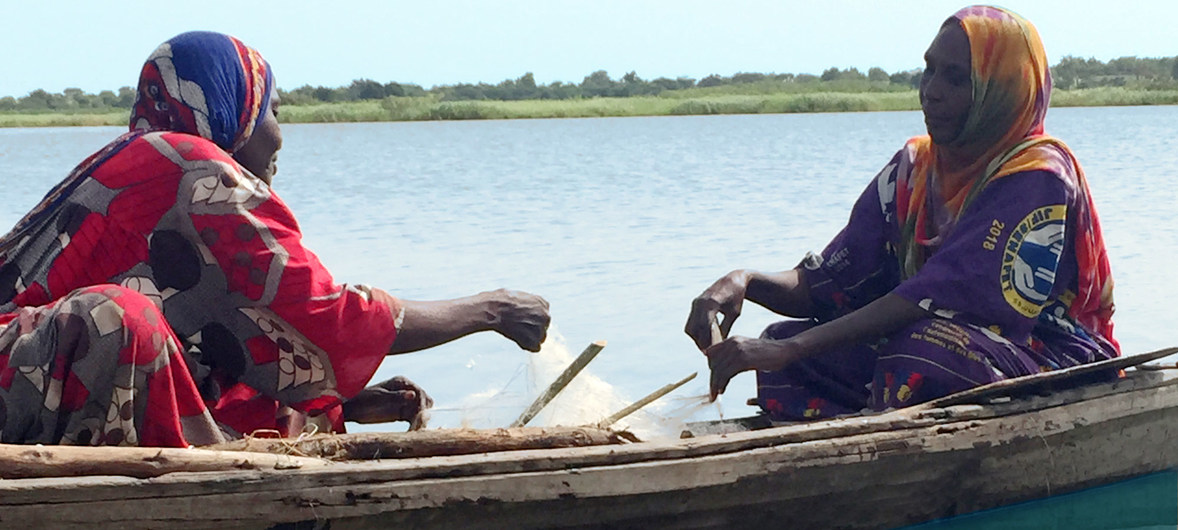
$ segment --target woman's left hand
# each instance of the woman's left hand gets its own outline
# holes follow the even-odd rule
[[[403,376],[397,376],[378,384],[367,387],[354,397],[343,404],[344,420],[359,423],[382,423],[407,420],[410,424],[409,430],[416,430],[425,426],[426,418],[425,412],[434,405],[432,398],[419,386]]]
[[[718,395],[724,392],[729,382],[736,374],[750,370],[779,370],[798,359],[797,348],[787,340],[780,341],[733,336],[704,350],[711,371],[710,390],[710,397],[713,402]]]

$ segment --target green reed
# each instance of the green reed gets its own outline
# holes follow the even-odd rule
[[[751,83],[746,85],[668,91],[658,96],[540,100],[501,101],[494,100],[444,101],[433,95],[422,97],[392,97],[380,100],[283,106],[280,115],[282,123],[299,123],[568,118],[689,115],[886,111],[919,110],[919,99],[916,90],[872,90],[872,84],[850,88],[858,91],[770,91],[770,83]],[[1178,90],[1119,87],[1089,88],[1053,91],[1052,105],[1058,107],[1093,106],[1178,105]],[[128,118],[126,111],[87,114],[74,111],[30,113],[0,112],[0,127],[29,127],[125,125]]]
[[[129,111],[115,111],[91,114],[83,113],[56,113],[52,112],[34,113],[0,112],[0,127],[52,127],[75,126],[127,126],[129,119]]]
[[[1124,87],[1100,87],[1085,89],[1061,90],[1054,91],[1052,95],[1052,106],[1063,107],[1092,106],[1125,106],[1148,105],[1171,105],[1178,104],[1178,90],[1172,89],[1160,89],[1156,90],[1136,89]]]

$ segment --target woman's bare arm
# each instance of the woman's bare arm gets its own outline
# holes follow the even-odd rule
[[[702,351],[712,344],[712,325],[721,314],[724,318],[720,322],[721,335],[726,337],[735,321],[741,314],[743,303],[746,299],[763,306],[772,311],[785,316],[806,317],[812,316],[813,309],[804,272],[799,268],[771,273],[747,270],[736,270],[726,274],[693,300],[685,331]]]
[[[775,340],[732,337],[705,350],[712,373],[711,392],[713,398],[724,391],[730,379],[738,373],[749,370],[779,370],[796,361],[849,345],[869,342],[893,333],[921,319],[928,317],[928,312],[905,299],[893,294],[888,294],[855,311],[829,322],[814,327],[787,339]]]
[[[514,342],[525,350],[538,351],[545,338],[550,319],[548,302],[538,296],[523,292],[500,289],[462,298],[439,301],[419,301],[401,300],[403,319],[390,354],[401,354],[420,350],[443,344],[464,336],[483,331],[495,331]]]

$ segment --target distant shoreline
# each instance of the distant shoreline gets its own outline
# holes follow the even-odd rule
[[[917,90],[891,92],[830,92],[700,95],[685,98],[656,96],[586,98],[582,99],[501,101],[492,100],[441,101],[434,97],[391,97],[379,100],[283,106],[280,113],[281,123],[331,123],[502,119],[525,119],[693,115],[895,111],[920,110]],[[1094,88],[1053,91],[1052,107],[1163,105],[1178,105],[1178,90],[1153,90],[1119,87]],[[95,113],[63,112],[26,113],[7,111],[0,113],[0,127],[124,126],[128,123],[128,111]]]

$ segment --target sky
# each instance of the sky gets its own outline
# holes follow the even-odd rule
[[[738,72],[819,74],[828,67],[867,69],[876,65],[890,72],[921,67],[923,53],[943,20],[966,3],[929,0],[711,0],[527,0],[505,1],[442,0],[288,1],[282,3],[212,0],[193,2],[0,0],[0,51],[0,96],[22,96],[39,87],[54,93],[73,86],[91,93],[135,84],[142,63],[158,44],[185,30],[212,30],[233,34],[260,51],[273,66],[279,87],[289,90],[307,84],[337,87],[361,78],[431,86],[479,82],[496,83],[532,72],[538,83],[579,82],[592,71],[605,70],[615,79],[632,70],[642,78],[728,76]],[[1022,14],[1038,27],[1052,64],[1067,55],[1107,60],[1123,56],[1161,57],[1178,55],[1178,3],[1171,0],[1100,2],[1085,0],[1011,0],[999,4]]]

